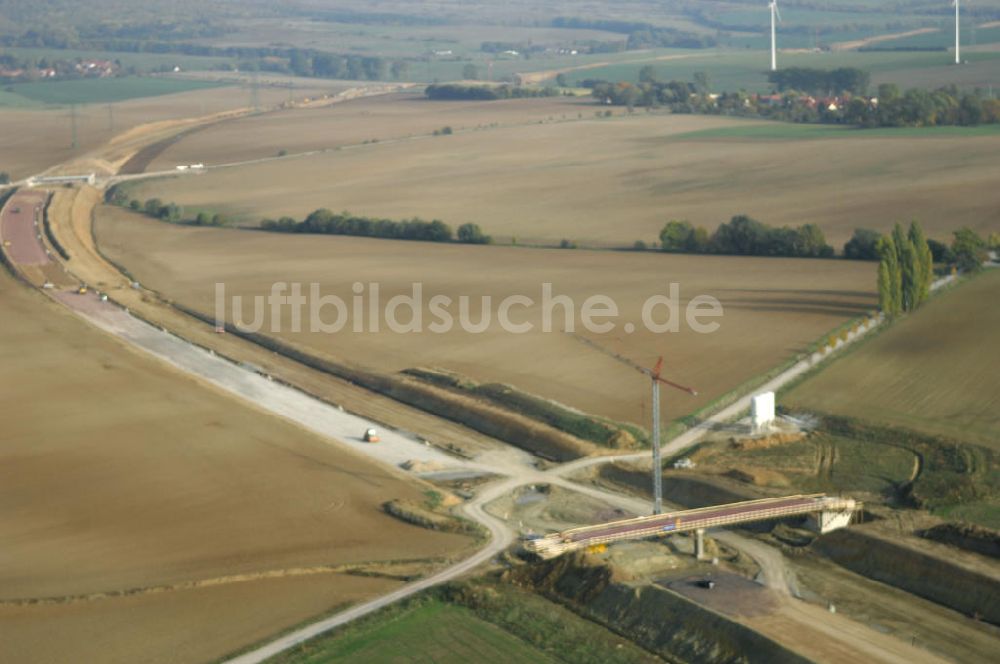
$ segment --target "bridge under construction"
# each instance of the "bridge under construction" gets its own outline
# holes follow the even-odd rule
[[[860,505],[854,499],[813,494],[754,500],[646,516],[575,528],[525,541],[525,549],[544,558],[553,558],[574,550],[621,541],[648,538],[682,532],[695,531],[698,537],[698,554],[700,558],[704,529],[804,515],[812,516],[817,530],[823,533],[848,526]]]

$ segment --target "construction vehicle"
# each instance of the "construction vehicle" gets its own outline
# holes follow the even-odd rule
[[[87,293],[89,289],[85,286],[81,286],[77,289],[77,293],[82,295]]]
[[[363,441],[367,443],[376,443],[380,441],[377,430],[374,428],[368,428],[364,433],[363,437]]]

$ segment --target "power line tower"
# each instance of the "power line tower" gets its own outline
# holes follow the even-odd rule
[[[259,90],[259,71],[252,71],[250,87],[250,106],[255,113],[260,111]]]
[[[76,150],[78,146],[78,133],[77,110],[76,104],[71,104],[70,114],[71,126],[71,149]]]

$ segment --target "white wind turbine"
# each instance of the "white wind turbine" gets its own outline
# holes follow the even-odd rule
[[[960,55],[960,0],[953,0],[953,5],[955,9],[955,64],[961,64]]]
[[[776,54],[776,22],[781,22],[780,12],[777,5],[777,0],[770,0],[769,5],[771,24],[771,71],[776,71],[777,67]]]

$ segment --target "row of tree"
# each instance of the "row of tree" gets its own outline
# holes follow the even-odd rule
[[[682,48],[697,49],[710,48],[719,44],[717,38],[711,35],[686,31],[675,28],[654,25],[646,22],[623,21],[611,19],[586,19],[575,17],[557,17],[551,21],[551,26],[558,28],[597,30],[627,35],[626,48],[630,50],[648,48]]]
[[[979,269],[988,256],[988,249],[1000,250],[1000,234],[994,233],[986,240],[970,229],[964,228],[953,233],[953,238],[950,245],[931,238],[924,239],[930,251],[933,263],[953,266],[964,272],[973,272]],[[880,232],[870,229],[857,229],[844,246],[843,254],[845,258],[859,260],[881,260],[882,254],[879,244],[883,237]]]
[[[859,70],[841,69],[832,71],[796,69],[794,79],[811,91],[785,88],[784,92],[764,96],[738,92],[710,93],[706,74],[697,74],[693,82],[656,80],[655,68],[648,66],[640,70],[639,83],[586,80],[580,84],[591,88],[593,97],[606,104],[632,107],[667,108],[674,112],[743,116],[804,123],[848,124],[866,128],[879,127],[969,126],[1000,123],[1000,100],[985,96],[982,91],[960,92],[954,85],[931,91],[917,88],[901,93],[897,85],[881,84],[875,97],[855,93],[867,81],[867,74]],[[837,90],[828,96],[816,96],[816,90]]]
[[[132,211],[142,213],[154,218],[173,223],[187,224],[201,226],[224,226],[229,222],[223,214],[200,211],[192,216],[186,217],[184,207],[172,202],[164,202],[158,198],[153,198],[143,201],[137,199],[129,200],[121,190],[111,191],[109,198],[110,202],[127,207]]]
[[[876,127],[969,126],[1000,123],[1000,100],[985,97],[979,92],[960,93],[954,85],[933,90],[914,88],[901,93],[896,85],[884,84],[878,87],[877,104],[865,99],[855,98],[847,101],[838,118],[844,122],[862,127]]]
[[[309,214],[302,222],[289,217],[284,217],[278,220],[264,220],[259,227],[268,231],[292,233],[305,233],[339,235],[437,242],[449,242],[455,239],[459,242],[473,244],[488,244],[492,242],[492,238],[484,233],[478,225],[470,223],[461,225],[455,234],[450,226],[439,220],[426,221],[418,218],[402,221],[358,216],[347,212],[335,213],[327,209],[319,209]]]
[[[426,221],[416,218],[404,221],[398,221],[353,215],[347,212],[336,214],[327,209],[317,209],[300,222],[288,216],[277,220],[264,220],[260,225],[260,229],[274,232],[326,234],[440,242],[456,241],[468,244],[492,244],[493,238],[485,233],[478,224],[470,223],[462,224],[454,234],[450,226],[438,220]],[[130,199],[125,191],[117,186],[108,191],[106,198],[109,202],[163,221],[201,226],[224,226],[229,222],[223,214],[200,211],[192,217],[186,217],[182,206],[156,198],[146,200]]]
[[[534,97],[548,97],[560,95],[560,91],[555,87],[535,88],[528,88],[520,86],[504,85],[493,86],[483,85],[434,84],[426,86],[425,93],[428,98],[434,100],[493,100]]]
[[[711,236],[704,227],[695,227],[687,221],[669,221],[660,232],[660,242],[662,251],[678,253],[704,253],[755,256],[812,257],[833,257],[834,248],[827,244],[820,228],[814,224],[808,224],[798,227],[770,227],[745,215],[736,215],[728,222],[720,225]]]
[[[791,90],[817,95],[833,96],[847,93],[860,96],[867,94],[870,83],[870,74],[866,71],[855,68],[840,68],[829,70],[799,67],[788,67],[768,73],[768,80],[780,92]]]
[[[174,54],[192,56],[227,58],[238,61],[241,69],[279,72],[305,77],[357,80],[385,80],[391,77],[397,79],[404,77],[409,71],[410,61],[405,59],[390,59],[378,56],[333,53],[308,49],[271,46],[233,46],[219,47],[206,44],[158,39],[106,37],[78,40],[54,39],[47,33],[31,30],[21,35],[0,35],[0,46],[42,46],[59,49],[82,49],[126,53]]]

